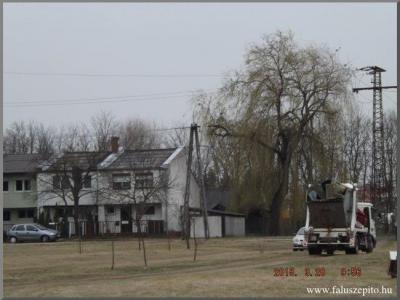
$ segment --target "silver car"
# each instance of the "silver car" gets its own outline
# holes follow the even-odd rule
[[[60,233],[56,230],[47,228],[39,224],[17,224],[12,227],[7,233],[7,235],[9,242],[14,243],[22,241],[39,241],[43,242],[54,241],[59,237],[60,237]]]
[[[306,246],[305,238],[304,237],[305,227],[301,227],[296,234],[292,241],[293,243],[293,251],[295,251],[299,250],[303,251]]]

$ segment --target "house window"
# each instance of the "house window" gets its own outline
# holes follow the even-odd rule
[[[60,176],[56,175],[52,177],[53,181],[53,187],[56,188],[60,188]]]
[[[23,191],[23,180],[16,180],[16,191]]]
[[[151,173],[143,173],[141,174],[136,174],[135,179],[135,183],[137,188],[152,188],[153,186],[153,174]]]
[[[131,187],[131,181],[130,174],[120,174],[116,175],[113,175],[112,179],[113,181],[113,189],[118,190],[129,190]]]
[[[34,218],[34,209],[27,209],[26,213],[28,218]]]
[[[24,180],[24,190],[26,191],[30,191],[31,189],[31,181],[29,180]]]
[[[3,221],[10,221],[10,217],[11,215],[9,210],[3,210]]]
[[[114,214],[115,210],[114,207],[108,207],[107,209],[107,213],[110,214]]]
[[[18,209],[18,218],[25,218],[26,216],[26,211],[24,209],[20,209],[19,211]]]
[[[3,181],[3,191],[8,191],[9,189],[9,182],[7,181]]]
[[[68,189],[69,187],[69,178],[66,176],[62,176],[56,175],[54,176],[53,177],[53,187],[57,189]]]
[[[88,175],[84,177],[83,186],[85,188],[91,188],[91,176]]]
[[[149,206],[145,207],[144,212],[145,215],[154,215],[155,213],[155,206],[151,205],[153,206]]]

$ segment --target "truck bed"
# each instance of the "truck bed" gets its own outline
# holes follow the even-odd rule
[[[332,200],[318,201],[312,201],[308,202],[308,207],[310,214],[309,226],[316,228],[346,228],[350,226],[346,220],[346,214],[343,199],[330,199]]]

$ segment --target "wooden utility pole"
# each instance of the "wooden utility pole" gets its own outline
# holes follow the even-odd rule
[[[191,167],[192,163],[193,141],[193,134],[192,127],[191,125],[190,131],[190,135],[188,153],[187,167],[186,176],[186,182],[184,198],[183,224],[184,234],[188,250],[190,247],[190,222],[189,201],[190,189]]]
[[[198,130],[199,126],[195,123],[192,123],[190,129],[190,134],[188,152],[187,168],[186,177],[186,182],[184,200],[184,208],[183,217],[184,233],[188,250],[190,247],[190,214],[189,207],[190,189],[190,185],[192,173],[193,151],[193,147],[194,141],[196,144],[197,166],[200,179],[200,192],[201,206],[202,214],[204,222],[204,230],[205,238],[208,239],[209,237],[208,215],[207,210],[207,204],[205,192],[205,187],[204,178],[202,170],[202,166],[200,154],[200,147],[198,134]]]
[[[384,69],[377,66],[370,66],[359,69],[372,75],[372,87],[353,88],[353,92],[357,93],[364,90],[373,90],[373,125],[372,156],[372,175],[371,198],[373,204],[378,208],[384,207],[386,211],[386,214],[389,213],[389,201],[388,197],[383,197],[388,188],[387,184],[386,171],[384,141],[384,123],[383,112],[382,89],[390,89],[397,88],[397,86],[382,86],[381,73],[386,71]]]
[[[204,234],[206,239],[210,238],[209,237],[209,229],[208,218],[207,203],[205,189],[205,185],[203,173],[203,167],[200,154],[200,147],[198,133],[198,127],[196,123],[196,126],[194,130],[196,146],[197,164],[198,170],[198,174],[200,181],[200,198],[203,217],[204,227]]]

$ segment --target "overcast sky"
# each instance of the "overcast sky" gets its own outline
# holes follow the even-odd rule
[[[36,120],[47,124],[59,125],[89,120],[91,116],[102,110],[111,110],[118,119],[138,117],[154,121],[165,127],[192,120],[190,96],[192,91],[201,89],[212,91],[220,87],[224,73],[241,66],[246,49],[250,43],[258,42],[263,34],[273,33],[277,30],[292,30],[299,43],[320,43],[338,49],[342,60],[355,66],[378,65],[387,70],[383,75],[383,85],[396,85],[396,3],[327,4],[317,3],[233,3],[220,4],[192,3],[114,4],[110,3],[66,4],[16,4],[4,3],[4,127],[17,120]],[[397,96],[395,91],[384,92],[384,109],[395,109]],[[372,94],[369,90],[357,97],[367,112],[372,112]],[[354,84],[361,85],[370,85],[370,77],[361,75]]]

